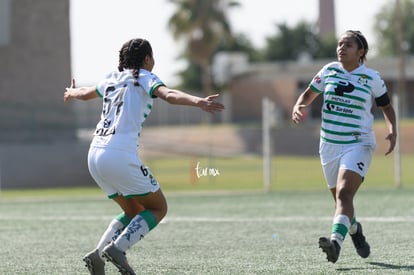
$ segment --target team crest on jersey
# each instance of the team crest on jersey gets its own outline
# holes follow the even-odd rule
[[[322,83],[321,82],[321,78],[318,76],[317,75],[314,79],[314,81],[318,84]]]
[[[329,71],[329,75],[332,76],[333,76],[337,75],[337,71],[333,69]]]
[[[362,74],[358,80],[358,83],[362,85],[367,85],[368,81],[368,77],[364,74],[363,75]]]

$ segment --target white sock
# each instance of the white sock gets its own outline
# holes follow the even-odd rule
[[[350,222],[348,216],[344,215],[339,215],[335,217],[334,217],[332,229],[331,239],[334,240],[341,246],[350,227]]]
[[[356,233],[358,228],[357,223],[355,217],[354,217],[351,223],[350,230],[349,228],[349,233],[352,235]]]
[[[139,214],[138,215],[134,217],[118,238],[114,241],[115,246],[120,250],[124,252],[144,237],[150,230],[148,224],[144,218]]]
[[[122,232],[125,227],[124,224],[117,219],[113,219],[109,225],[107,229],[102,236],[97,246],[98,252],[99,250],[99,254],[102,258],[102,251],[104,247],[116,239]]]

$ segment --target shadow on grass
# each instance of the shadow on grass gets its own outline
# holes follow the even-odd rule
[[[414,265],[397,265],[388,263],[376,262],[370,262],[367,264],[369,264],[376,267],[376,269],[381,269],[400,270],[405,270],[407,271],[414,270]],[[335,270],[340,271],[345,271],[343,272],[349,271],[364,270],[367,268],[365,267],[358,267],[352,268],[354,267],[350,267],[348,268],[338,268]]]
[[[414,270],[414,265],[398,265],[386,263],[376,262],[369,262],[369,264],[376,266],[381,267],[385,269],[405,270]]]

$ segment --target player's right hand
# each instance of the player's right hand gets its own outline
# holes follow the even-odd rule
[[[301,110],[304,108],[306,108],[306,105],[294,105],[292,113],[292,121],[297,124],[303,119],[304,115]]]
[[[74,88],[75,88],[75,79],[72,79],[71,82],[71,84],[69,88],[66,88],[65,92],[64,93],[64,103],[68,102],[71,98],[71,92],[70,90]]]

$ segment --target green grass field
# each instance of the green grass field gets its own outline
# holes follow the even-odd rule
[[[398,189],[390,188],[379,190],[361,190],[356,197],[357,213],[371,246],[372,254],[368,259],[362,259],[356,254],[349,237],[345,240],[339,261],[335,264],[328,263],[316,242],[320,236],[329,236],[333,211],[333,202],[327,191],[284,191],[268,193],[255,192],[214,194],[205,192],[196,194],[168,193],[169,211],[167,218],[139,243],[128,252],[129,260],[139,274],[331,274],[414,274],[412,240],[412,229],[414,224],[413,189],[408,188]],[[24,196],[3,198],[0,204],[0,274],[6,275],[49,274],[89,274],[81,261],[84,254],[93,248],[109,222],[120,210],[96,191],[89,190],[84,193],[82,189],[72,189],[65,193],[46,194],[42,197],[34,193]],[[113,265],[107,264],[107,274],[118,274]]]
[[[216,158],[173,158],[151,159],[146,161],[162,185],[164,190],[169,191],[194,191],[217,190],[230,190],[234,191],[243,190],[263,190],[263,180],[262,159],[258,157]],[[325,190],[325,185],[323,175],[318,156],[309,157],[279,156],[272,159],[272,190],[278,191],[307,190]],[[395,186],[394,173],[394,160],[392,156],[374,155],[368,175],[364,184],[364,188],[386,188]],[[401,161],[402,165],[401,181],[404,186],[414,187],[414,155],[403,155]],[[219,171],[219,175],[197,176],[195,169],[199,163],[199,168],[207,169],[211,168]]]
[[[372,248],[372,255],[367,259],[359,258],[353,248],[349,237],[345,242],[339,260],[335,265],[327,262],[317,243],[319,236],[329,236],[333,211],[333,201],[325,186],[318,157],[277,157],[273,159],[272,193],[263,193],[262,160],[258,157],[232,158],[176,158],[151,159],[146,162],[160,181],[169,202],[169,212],[164,222],[128,252],[129,260],[139,274],[352,274],[414,274],[412,240],[412,230],[414,223],[414,209],[412,205],[414,194],[414,155],[405,155],[402,159],[402,188],[394,188],[393,158],[375,155],[368,176],[356,198],[357,213]],[[0,194],[0,275],[89,274],[81,261],[84,254],[93,249],[112,218],[119,213],[119,208],[96,187],[38,190],[3,190]],[[198,162],[200,168],[215,168],[199,178],[194,170]],[[107,274],[118,274],[113,265],[107,264]]]
[[[181,157],[148,159],[144,162],[149,166],[161,185],[163,190],[167,192],[193,192],[216,191],[264,191],[263,180],[262,159],[256,155],[246,157],[229,158]],[[326,188],[318,156],[307,157],[279,156],[272,159],[272,184],[271,189],[275,191],[306,191],[325,190]],[[395,187],[394,160],[392,156],[374,155],[370,169],[362,188],[366,189],[390,188]],[[52,196],[56,194],[71,192],[78,193],[77,188],[60,191],[59,189],[41,190],[30,190],[23,193],[19,190],[6,190],[0,191],[0,198],[9,198],[25,196]],[[401,182],[403,187],[414,188],[414,155],[402,155]],[[197,163],[200,169],[211,168],[220,173],[216,175],[210,175],[208,170],[206,177],[201,171],[198,178],[196,171]],[[96,187],[83,189],[82,193],[96,194]]]

